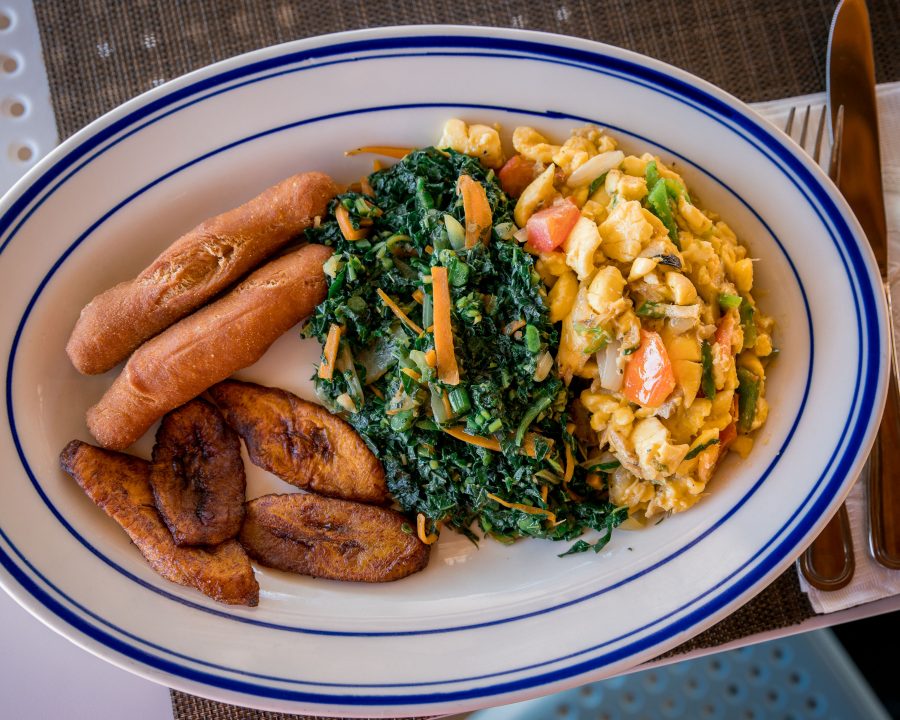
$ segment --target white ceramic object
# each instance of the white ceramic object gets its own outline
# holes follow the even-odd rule
[[[793,145],[740,102],[684,72],[619,49],[565,37],[493,29],[421,27],[377,30],[317,38],[258,51],[188,75],[127,103],[64,143],[24,178],[0,203],[0,318],[6,398],[2,451],[7,463],[0,505],[0,584],[41,620],[93,653],[166,685],[225,701],[285,711],[368,717],[439,713],[518,701],[617,673],[674,646],[733,611],[783,571],[835,509],[864,461],[883,402],[886,372],[885,310],[872,258],[858,226],[832,185]],[[526,122],[560,138],[585,121],[609,127],[627,150],[655,152],[678,166],[692,190],[729,222],[756,256],[756,297],[777,322],[780,357],[769,373],[770,416],[748,460],[727,459],[700,505],[643,532],[618,532],[603,553],[556,557],[566,546],[532,539],[507,547],[487,541],[477,550],[466,540],[445,532],[426,571],[399,582],[374,586],[317,580],[261,569],[261,604],[255,609],[225,607],[155,576],[117,525],[103,515],[56,465],[59,451],[72,438],[90,440],[82,416],[114,376],[82,377],[70,366],[62,349],[79,310],[95,293],[135,273],[181,232],[298,170],[321,169],[349,182],[371,169],[371,158],[344,158],[343,150],[364,144],[425,145],[435,142],[449,115],[512,127]],[[290,332],[244,376],[312,396],[308,378],[319,349]],[[287,487],[249,464],[250,496]],[[135,449],[148,454],[152,432]]]

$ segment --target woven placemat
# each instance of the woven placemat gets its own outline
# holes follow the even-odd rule
[[[830,0],[734,0],[711,3],[706,0],[594,0],[560,0],[532,2],[461,0],[399,0],[387,3],[367,3],[360,0],[259,0],[255,2],[235,0],[84,0],[74,5],[68,0],[34,0],[59,134],[61,140],[118,104],[165,81],[218,60],[272,44],[330,32],[377,26],[428,23],[476,24],[541,30],[583,37],[625,47],[684,68],[751,102],[824,90],[826,35],[835,3]],[[800,623],[814,614],[792,568],[736,613],[666,655],[722,644],[749,635]],[[900,4],[895,0],[870,0],[879,82],[900,80]],[[239,708],[172,691],[173,712],[176,720],[281,720],[301,717]]]
[[[628,48],[682,67],[750,102],[787,97],[824,89],[827,32],[835,3],[831,0],[737,0],[710,2],[706,0],[559,0],[530,2],[465,0],[398,0],[370,4],[361,0],[259,0],[255,2],[234,0],[80,0],[35,0],[60,140],[127,99],[189,71],[253,49],[319,34],[367,27],[424,23],[475,24],[532,29],[578,36]],[[900,1],[870,0],[879,81],[900,80]]]

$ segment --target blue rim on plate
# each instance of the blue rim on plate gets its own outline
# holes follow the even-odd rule
[[[653,648],[666,645],[753,592],[776,569],[784,566],[847,485],[847,478],[859,462],[860,450],[870,445],[873,427],[871,411],[883,402],[885,350],[882,335],[884,316],[881,298],[873,291],[871,260],[855,238],[844,211],[803,161],[764,125],[714,93],[639,62],[605,53],[602,46],[587,50],[546,42],[546,37],[531,33],[529,39],[476,35],[403,35],[402,31],[383,31],[388,37],[336,36],[333,44],[304,48],[305,43],[283,46],[276,55],[256,62],[249,55],[244,65],[209,74],[194,82],[154,91],[135,109],[124,108],[100,120],[61,147],[13,190],[13,201],[0,217],[0,254],[38,206],[98,156],[150,124],[208,98],[270,77],[336,63],[361,61],[360,54],[379,59],[399,55],[497,56],[571,65],[614,76],[682,102],[712,118],[756,147],[798,188],[827,227],[853,285],[860,357],[866,360],[857,370],[855,403],[846,420],[843,446],[835,449],[821,477],[797,511],[760,551],[730,577],[676,611],[682,614],[670,622],[660,618],[652,632],[612,652],[529,677],[467,690],[447,690],[443,692],[335,695],[322,691],[290,689],[214,675],[216,669],[268,681],[319,687],[367,688],[358,684],[314,683],[249,673],[196,660],[128,634],[68,598],[83,614],[79,615],[32,579],[24,567],[61,595],[11,543],[0,527],[0,536],[19,560],[0,548],[0,564],[20,586],[62,622],[125,657],[165,673],[229,691],[264,698],[337,705],[374,706],[450,702],[530,689],[582,674]],[[75,241],[50,270],[27,307],[11,349],[6,385],[8,421],[24,468],[44,502],[71,534],[100,558],[135,581],[142,582],[101,553],[77,533],[48,499],[30,468],[16,436],[11,389],[17,343],[36,298],[75,247],[109,217],[158,182],[221,151],[286,127],[278,127],[240,140],[199,157],[156,179],[109,211]],[[514,673],[576,658],[599,647],[593,647],[542,663],[490,675],[425,683],[386,684],[369,687],[386,688],[446,685]],[[260,622],[191,603],[192,607],[244,622]],[[333,634],[328,631],[263,624],[282,630]],[[183,665],[181,659],[208,666],[213,673]],[[595,593],[538,612],[548,612],[599,594]],[[449,632],[470,627],[437,627],[425,633]],[[778,458],[744,498],[755,492]],[[150,586],[178,603],[188,601]],[[386,108],[361,108],[351,112],[376,112]],[[515,108],[492,108],[522,113],[534,112]],[[574,118],[561,113],[544,112],[546,116]],[[512,622],[523,616],[513,616],[495,622]],[[666,563],[688,546],[660,561]],[[447,103],[447,107],[466,107],[459,103]],[[299,122],[315,122],[326,118],[311,118]]]

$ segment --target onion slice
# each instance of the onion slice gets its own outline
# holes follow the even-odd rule
[[[624,152],[616,150],[598,154],[590,159],[571,173],[567,181],[568,185],[573,188],[588,185],[603,174],[617,167],[621,164],[625,157]]]

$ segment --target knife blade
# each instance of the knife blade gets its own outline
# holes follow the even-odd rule
[[[842,139],[839,152],[836,184],[859,220],[873,250],[880,271],[889,309],[890,295],[888,280],[887,228],[881,170],[873,49],[868,9],[864,0],[842,0],[835,12],[828,43],[827,100],[832,127],[840,107],[844,107]],[[892,333],[889,314],[889,337],[892,365],[889,380],[888,400],[871,458],[868,492],[869,500],[869,545],[872,556],[881,564],[891,568],[900,568],[900,396],[898,392],[896,347]]]

